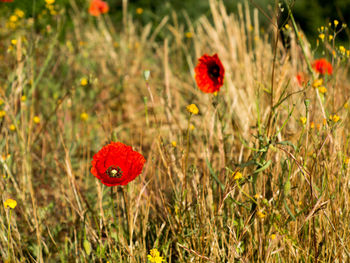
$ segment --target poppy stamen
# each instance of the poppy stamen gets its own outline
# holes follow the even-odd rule
[[[112,165],[113,166],[111,166],[106,170],[106,174],[111,178],[118,178],[122,177],[123,172],[120,167]]]
[[[209,68],[208,72],[210,76],[214,78],[218,78],[220,75],[220,69],[218,65],[216,64],[215,64],[210,67]]]

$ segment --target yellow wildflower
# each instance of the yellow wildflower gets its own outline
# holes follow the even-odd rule
[[[12,123],[9,127],[9,128],[11,131],[15,131],[16,129],[15,125],[13,124]]]
[[[0,119],[4,117],[6,114],[7,113],[3,110],[1,110],[0,113]]]
[[[285,29],[289,30],[287,29],[289,29],[289,25],[287,23],[285,26]]]
[[[339,50],[344,56],[346,51],[346,50],[344,46],[339,46]]]
[[[331,35],[329,35],[329,40],[330,42],[333,38],[333,36]]]
[[[344,160],[344,164],[347,165],[350,163],[350,158],[347,158]]]
[[[319,38],[323,41],[324,41],[325,35],[326,34],[322,33],[320,35],[319,33]]]
[[[243,177],[242,173],[241,173],[237,171],[238,172],[236,172],[232,175],[234,175],[234,180],[239,180]]]
[[[23,18],[25,14],[22,10],[18,9],[15,9],[14,14],[15,12],[15,15],[21,18]]]
[[[323,79],[317,79],[313,82],[312,86],[315,88],[316,88],[322,85],[323,83]]]
[[[17,201],[9,198],[10,199],[7,199],[4,203],[4,205],[5,209],[9,207],[9,208],[14,209],[17,205]]]
[[[257,194],[254,195],[254,198],[257,200],[263,197],[262,196],[262,195],[257,193]]]
[[[11,42],[12,45],[16,45],[17,44],[17,40],[16,39],[12,39]]]
[[[176,141],[172,141],[171,143],[174,148],[177,146],[177,145]]]
[[[24,95],[21,96],[21,101],[24,102],[26,101],[27,97]]]
[[[338,20],[334,20],[334,24],[336,28],[339,23],[339,21]]]
[[[276,234],[271,234],[270,239],[272,240],[276,239]]]
[[[195,127],[192,123],[190,126],[190,130],[192,130],[192,132],[195,128]]]
[[[195,104],[191,104],[187,106],[187,111],[192,114],[197,115],[199,113],[199,109],[198,108]]]
[[[14,22],[13,23],[18,21],[18,16],[14,15],[11,15],[9,19],[10,22]]]
[[[324,31],[324,26],[321,26],[320,30],[321,28],[321,31]]]
[[[149,256],[148,254],[147,256],[148,260],[152,263],[160,263],[165,261],[165,258],[164,260],[162,256],[161,258],[159,251],[156,249],[152,249],[151,248]]]
[[[89,83],[88,82],[87,78],[82,78],[80,83],[82,87],[83,86],[85,86]]]
[[[347,50],[346,53],[346,55],[349,59],[350,55],[350,50]]]
[[[89,116],[86,112],[82,112],[84,113],[81,113],[80,118],[82,121],[87,121],[89,117]]]
[[[348,102],[347,101],[344,105],[344,107],[346,110],[349,106]]]
[[[304,126],[306,124],[307,118],[303,116],[301,118],[300,116],[300,121]]]
[[[4,105],[4,101],[0,99],[0,107],[3,103]],[[1,91],[1,86],[0,89]]]
[[[266,215],[264,212],[260,211],[258,211],[257,214],[258,217],[262,219],[267,216]]]
[[[185,35],[186,38],[192,38],[192,33],[190,32],[186,32]]]
[[[327,90],[324,86],[322,86],[318,88],[319,92],[323,94],[324,94],[328,91]]]
[[[40,117],[39,116],[35,116],[34,115],[33,120],[35,124],[39,124],[40,122]]]
[[[331,120],[335,123],[339,121],[340,119],[340,117],[339,116],[335,114],[336,115],[330,115],[330,120]]]
[[[137,8],[136,11],[137,14],[140,15],[142,14],[144,10],[142,9],[144,8]]]
[[[46,4],[51,5],[56,1],[54,0],[45,0]]]

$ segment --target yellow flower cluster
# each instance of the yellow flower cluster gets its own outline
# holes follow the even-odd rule
[[[303,116],[301,117],[300,118],[300,122],[303,124],[301,125],[305,125],[307,121],[307,118]]]
[[[9,207],[9,208],[14,209],[17,205],[17,201],[13,199],[9,199],[11,198],[7,199],[4,203],[4,205],[5,209]]]
[[[24,18],[25,14],[22,10],[18,9],[15,9],[13,13],[14,14],[11,14],[6,24],[6,27],[12,30],[14,30],[18,27],[20,23],[22,18]]]
[[[55,0],[45,0],[46,4],[45,6],[49,11],[52,16],[57,15],[57,11],[55,9],[55,5],[54,7]]]
[[[162,259],[164,258],[160,256],[160,252],[155,248],[150,250],[150,254],[146,256],[148,257],[149,262],[154,263],[160,263],[165,261],[165,259]]]
[[[187,111],[192,114],[197,115],[199,113],[199,109],[198,108],[195,104],[191,104],[187,106]]]
[[[236,172],[232,175],[234,175],[234,180],[239,180],[243,177],[242,173],[241,173],[237,171],[238,172]]]
[[[330,115],[329,119],[335,123],[337,123],[340,119],[340,117],[338,115],[334,114],[335,115]]]

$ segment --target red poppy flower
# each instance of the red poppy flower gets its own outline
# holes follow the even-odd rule
[[[13,2],[13,0],[0,0],[0,2]]]
[[[327,72],[328,75],[332,75],[333,68],[332,67],[331,63],[329,63],[326,59],[322,58],[322,59],[315,60],[312,65],[313,69],[317,72],[323,75]]]
[[[109,11],[109,7],[107,3],[101,0],[93,0],[90,2],[89,13],[93,16],[98,16],[102,14],[107,13]]]
[[[195,69],[195,79],[200,90],[206,93],[212,93],[220,90],[220,89],[223,84],[224,75],[225,71],[223,66],[216,53],[212,56],[205,54],[199,59],[199,61]]]
[[[92,163],[91,173],[100,180],[104,184],[108,186],[123,185],[127,184],[134,179],[142,172],[143,166],[146,160],[139,152],[133,151],[131,147],[119,142],[112,142],[105,146],[97,153],[93,157]]]

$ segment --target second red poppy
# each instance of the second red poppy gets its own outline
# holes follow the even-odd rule
[[[206,54],[199,58],[197,66],[195,68],[195,79],[199,89],[206,93],[213,93],[219,91],[223,83],[225,71],[223,66],[217,54],[210,56]]]

